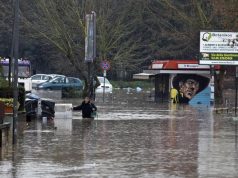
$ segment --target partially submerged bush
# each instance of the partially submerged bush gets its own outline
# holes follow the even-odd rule
[[[4,88],[8,87],[8,82],[7,81],[4,77],[0,77],[0,88]]]
[[[0,87],[0,98],[11,99],[13,98],[13,88],[11,87]],[[24,87],[20,86],[18,88],[18,101],[20,105],[19,108],[20,111],[24,110],[25,95],[25,91]]]
[[[3,102],[6,107],[13,107],[13,98],[0,98],[0,102]]]

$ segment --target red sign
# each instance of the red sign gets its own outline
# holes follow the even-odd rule
[[[104,61],[101,62],[101,65],[100,65],[103,70],[109,70],[110,69],[110,65],[109,61],[104,60]]]

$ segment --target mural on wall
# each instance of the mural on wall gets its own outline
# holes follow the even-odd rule
[[[211,90],[209,86],[210,79],[207,77],[195,74],[178,74],[172,79],[171,94],[171,98],[174,104],[175,103],[180,103],[199,104],[209,104],[210,100]]]

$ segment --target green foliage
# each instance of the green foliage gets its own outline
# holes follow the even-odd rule
[[[3,88],[8,87],[8,83],[5,78],[0,76],[0,88]]]
[[[18,101],[20,105],[19,108],[20,111],[24,110],[25,95],[25,91],[24,87],[20,86],[19,85],[18,92]],[[6,98],[10,99],[13,98],[13,88],[9,87],[1,87],[0,90],[0,98]]]
[[[13,98],[0,98],[0,102],[3,102],[5,106],[9,107],[13,107]]]

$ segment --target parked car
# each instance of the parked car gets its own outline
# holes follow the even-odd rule
[[[64,77],[65,77],[64,75],[52,74],[37,74],[32,76],[31,75],[32,87],[32,88],[36,88],[37,86],[38,85],[45,82],[50,80],[54,78],[59,76]]]
[[[104,83],[104,77],[101,77],[99,76],[97,77],[100,83],[101,84],[97,87],[95,92],[98,93],[103,93]],[[113,89],[112,85],[106,77],[105,80],[105,93],[112,93],[112,89]]]
[[[37,74],[32,76],[31,75],[32,87],[32,88],[36,88],[37,85],[44,82],[49,81],[47,80],[52,79],[46,74]]]
[[[78,78],[61,76],[62,77],[56,77],[52,79],[41,84],[37,85],[37,89],[50,90],[64,90],[71,89],[82,90],[83,88],[83,82],[79,79]]]
[[[52,78],[50,79],[57,77],[67,77],[65,75],[55,74],[46,74]]]

